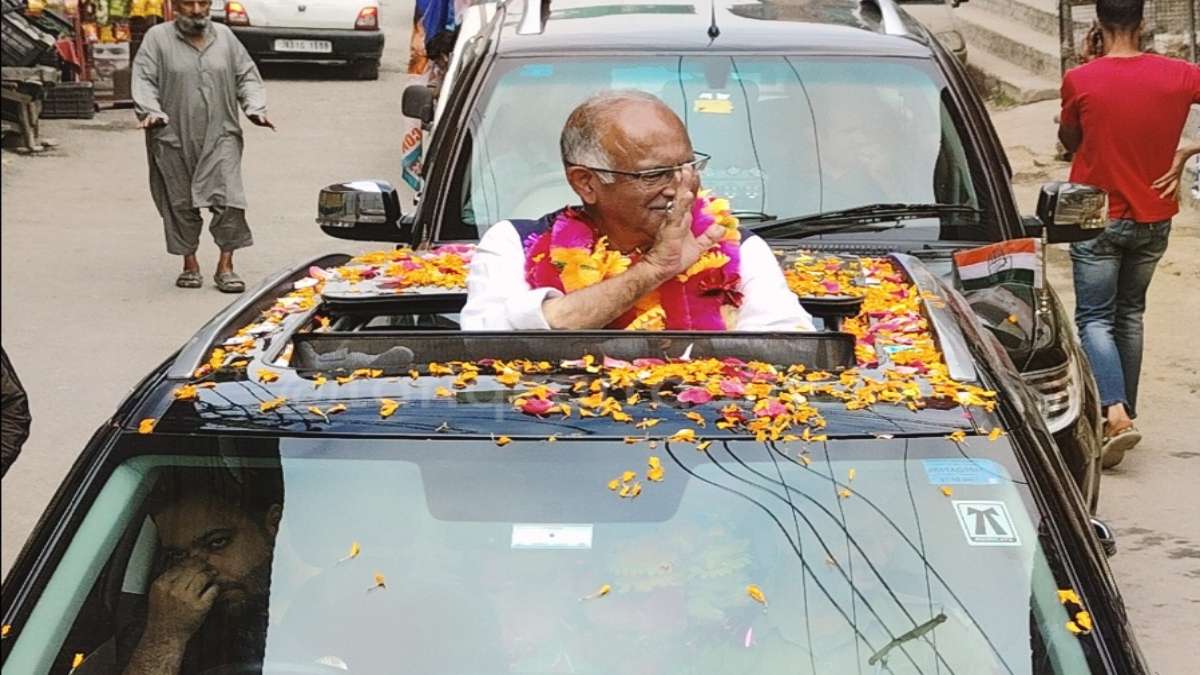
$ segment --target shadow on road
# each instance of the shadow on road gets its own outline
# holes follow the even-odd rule
[[[264,79],[286,80],[307,80],[320,81],[325,80],[342,81],[355,79],[350,66],[344,63],[269,62],[261,62],[259,66],[260,72]]]

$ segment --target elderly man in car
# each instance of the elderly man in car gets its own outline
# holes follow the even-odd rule
[[[693,150],[685,126],[674,112],[655,96],[636,91],[608,91],[589,98],[571,113],[561,134],[560,149],[567,181],[582,203],[530,221],[513,220],[497,223],[484,234],[472,259],[462,325],[465,330],[576,329],[811,331],[813,321],[789,289],[772,251],[761,238],[740,233],[725,200],[701,190],[699,176],[709,157]]]

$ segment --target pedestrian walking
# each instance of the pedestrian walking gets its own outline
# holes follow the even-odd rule
[[[20,454],[23,445],[30,434],[31,418],[27,395],[6,353],[0,346],[0,476],[4,475]]]
[[[1161,181],[1173,174],[1177,148],[1191,105],[1200,103],[1200,66],[1140,51],[1144,0],[1097,0],[1098,25],[1089,31],[1082,50],[1085,64],[1069,71],[1063,79],[1059,138],[1073,157],[1070,180],[1103,188],[1109,195],[1109,222],[1099,237],[1071,245],[1076,305],[1076,321],[1084,348],[1092,364],[1105,412],[1104,466],[1115,466],[1142,438],[1134,426],[1143,342],[1143,321],[1147,290],[1157,264],[1167,249],[1172,217],[1179,211],[1174,191]]]
[[[211,214],[209,229],[221,252],[213,281],[219,290],[236,294],[246,287],[233,269],[233,252],[254,243],[245,216],[246,203],[241,174],[243,139],[238,111],[239,107],[255,125],[275,129],[267,116],[265,89],[256,65],[229,28],[209,21],[211,0],[173,0],[175,20],[149,28],[133,63],[132,92],[140,127],[145,129],[151,195],[163,220],[168,253],[183,256],[183,271],[176,280],[177,287],[198,288],[204,284],[196,254],[203,225],[200,208],[207,208]]]

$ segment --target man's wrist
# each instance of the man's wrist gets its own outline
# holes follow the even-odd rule
[[[155,630],[148,627],[138,644],[140,648],[151,650],[160,655],[177,654],[181,656],[186,648],[189,637],[172,631]]]
[[[655,288],[678,274],[667,266],[660,263],[649,254],[636,263],[630,271],[638,270],[647,275],[653,282]]]

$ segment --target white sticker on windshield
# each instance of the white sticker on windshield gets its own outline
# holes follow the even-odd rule
[[[953,504],[969,545],[974,546],[1020,546],[1020,541],[1006,506],[1002,501],[964,501],[954,500]]]
[[[592,548],[593,526],[589,524],[513,524],[511,547],[515,549],[588,549]]]

